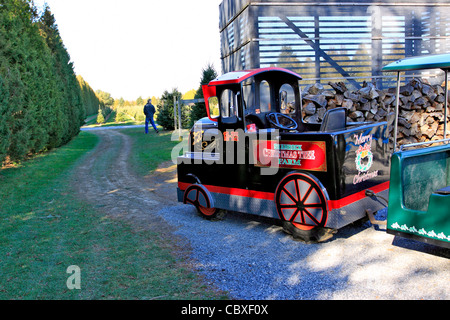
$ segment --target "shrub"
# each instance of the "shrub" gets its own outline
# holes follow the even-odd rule
[[[104,119],[103,113],[101,109],[99,109],[98,112],[97,120],[97,124],[101,124],[105,122],[105,117]]]

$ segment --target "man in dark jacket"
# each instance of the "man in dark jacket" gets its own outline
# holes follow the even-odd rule
[[[144,107],[144,113],[146,117],[145,124],[145,133],[148,134],[149,132],[148,126],[149,122],[151,123],[156,133],[159,133],[159,131],[158,131],[153,118],[156,111],[154,106],[152,104],[150,98],[147,103]]]

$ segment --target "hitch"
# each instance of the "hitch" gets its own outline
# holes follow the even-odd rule
[[[385,226],[387,226],[387,222],[386,220],[382,221],[380,220],[376,220],[373,211],[370,209],[366,209],[366,213],[372,225]]]

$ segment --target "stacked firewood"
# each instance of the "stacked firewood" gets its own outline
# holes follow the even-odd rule
[[[365,82],[360,90],[350,91],[343,82],[328,82],[331,89],[327,90],[322,84],[317,83],[306,87],[303,92],[303,116],[306,122],[317,123],[321,122],[327,110],[338,107],[345,107],[348,111],[348,122],[386,121],[389,113],[393,116],[395,111],[396,97],[396,87],[382,90],[377,89],[374,84]],[[418,79],[413,79],[400,88],[399,130],[399,143],[403,144],[438,140],[444,137],[444,109],[445,95],[444,88],[438,85],[431,85],[424,80]]]

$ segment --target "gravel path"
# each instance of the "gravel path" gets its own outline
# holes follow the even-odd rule
[[[281,228],[266,221],[259,221],[240,214],[227,214],[223,221],[210,222],[198,216],[195,209],[188,206],[181,205],[176,207],[166,208],[158,213],[167,221],[178,228],[177,234],[184,236],[189,240],[193,249],[193,258],[197,261],[196,268],[220,289],[229,291],[235,299],[358,299],[450,299],[450,254],[448,250],[404,239],[397,239],[380,229],[376,229],[368,222],[360,226],[350,226],[341,230],[333,239],[326,243],[309,245],[295,241],[283,232]]]
[[[226,214],[223,220],[213,222],[202,219],[193,207],[176,202],[176,167],[166,163],[152,176],[139,179],[133,176],[128,168],[130,149],[130,143],[126,135],[115,130],[95,130],[102,141],[78,169],[76,178],[85,183],[79,192],[117,218],[125,219],[140,228],[149,227],[173,235],[182,250],[188,246],[194,268],[213,286],[229,292],[232,298],[249,300],[260,299],[315,299],[327,300],[340,299],[349,300],[372,299],[450,299],[450,250],[388,235],[383,229],[375,228],[368,222],[361,225],[354,225],[341,229],[335,237],[326,243],[309,245],[295,241],[273,222],[246,215],[232,213]],[[383,212],[376,217],[383,221]]]

